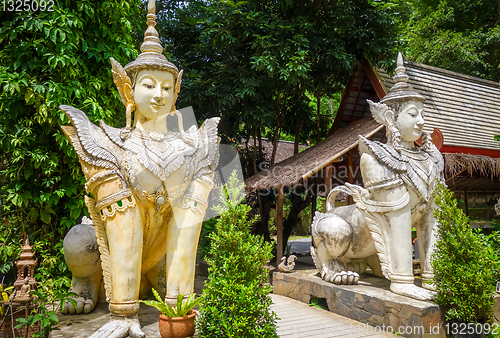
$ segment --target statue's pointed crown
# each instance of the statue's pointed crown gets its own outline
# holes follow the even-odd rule
[[[406,82],[410,79],[406,73],[406,70],[401,52],[399,52],[397,60],[397,67],[394,74],[393,78],[395,85],[390,89],[390,93],[383,97],[380,102],[388,104],[412,100],[421,101],[421,102],[425,101],[425,97],[413,90],[412,86]]]
[[[160,43],[158,31],[155,29],[156,23],[156,9],[155,0],[148,0],[147,28],[144,35],[144,40],[140,48],[141,54],[136,59],[125,66],[124,68],[130,78],[133,78],[138,71],[149,68],[164,70],[173,73],[175,79],[179,72],[176,66],[172,63],[162,54],[163,48]]]

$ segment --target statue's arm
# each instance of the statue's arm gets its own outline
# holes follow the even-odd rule
[[[394,171],[378,161],[375,157],[368,153],[363,153],[361,156],[360,163],[361,171],[365,187],[370,193],[374,200],[382,202],[391,202],[399,200],[407,194],[407,190],[400,176]]]
[[[220,139],[217,134],[217,128],[220,118],[212,118],[205,121],[199,130],[200,141],[200,146],[194,157],[194,167],[193,178],[185,193],[181,202],[180,207],[184,209],[191,209],[193,212],[201,214],[201,221],[208,206],[208,196],[213,187],[213,183],[214,173],[217,167],[219,158],[219,147]]]

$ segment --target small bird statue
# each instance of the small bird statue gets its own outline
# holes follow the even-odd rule
[[[298,258],[294,255],[289,255],[288,258],[288,260],[286,256],[284,256],[281,258],[281,262],[278,266],[279,270],[285,272],[290,272],[294,269],[295,265],[294,259]]]

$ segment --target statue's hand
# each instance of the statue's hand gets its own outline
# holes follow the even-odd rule
[[[123,338],[127,337],[140,338],[144,338],[145,334],[141,330],[140,323],[137,317],[114,317],[112,316],[110,321],[101,327],[98,331],[93,334],[90,338]]]

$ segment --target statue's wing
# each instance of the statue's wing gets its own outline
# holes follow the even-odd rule
[[[100,124],[100,125],[102,129],[108,137],[111,140],[120,147],[123,147],[124,143],[120,133],[122,129],[112,127],[108,125],[102,120],[101,119]]]
[[[385,116],[385,112],[389,110],[388,106],[386,104],[380,103],[375,103],[370,100],[367,100],[368,104],[369,104],[370,110],[374,119],[379,123],[387,126],[387,122]]]
[[[367,153],[371,155],[391,169],[400,172],[405,172],[407,169],[408,158],[402,156],[395,150],[389,145],[384,144],[376,141],[371,141],[367,139],[362,136],[359,136],[359,147],[360,153]]]
[[[92,165],[117,170],[121,159],[119,147],[112,142],[106,135],[102,129],[91,123],[85,113],[71,106],[61,105],[60,109],[64,111],[69,118],[74,127],[66,126],[61,127],[70,140],[81,160]]]
[[[200,150],[204,148],[203,152],[198,154],[194,173],[196,177],[206,174],[213,173],[217,167],[219,160],[219,145],[220,139],[217,134],[217,129],[220,119],[219,117],[215,117],[206,120],[199,129],[201,137],[201,141]]]

